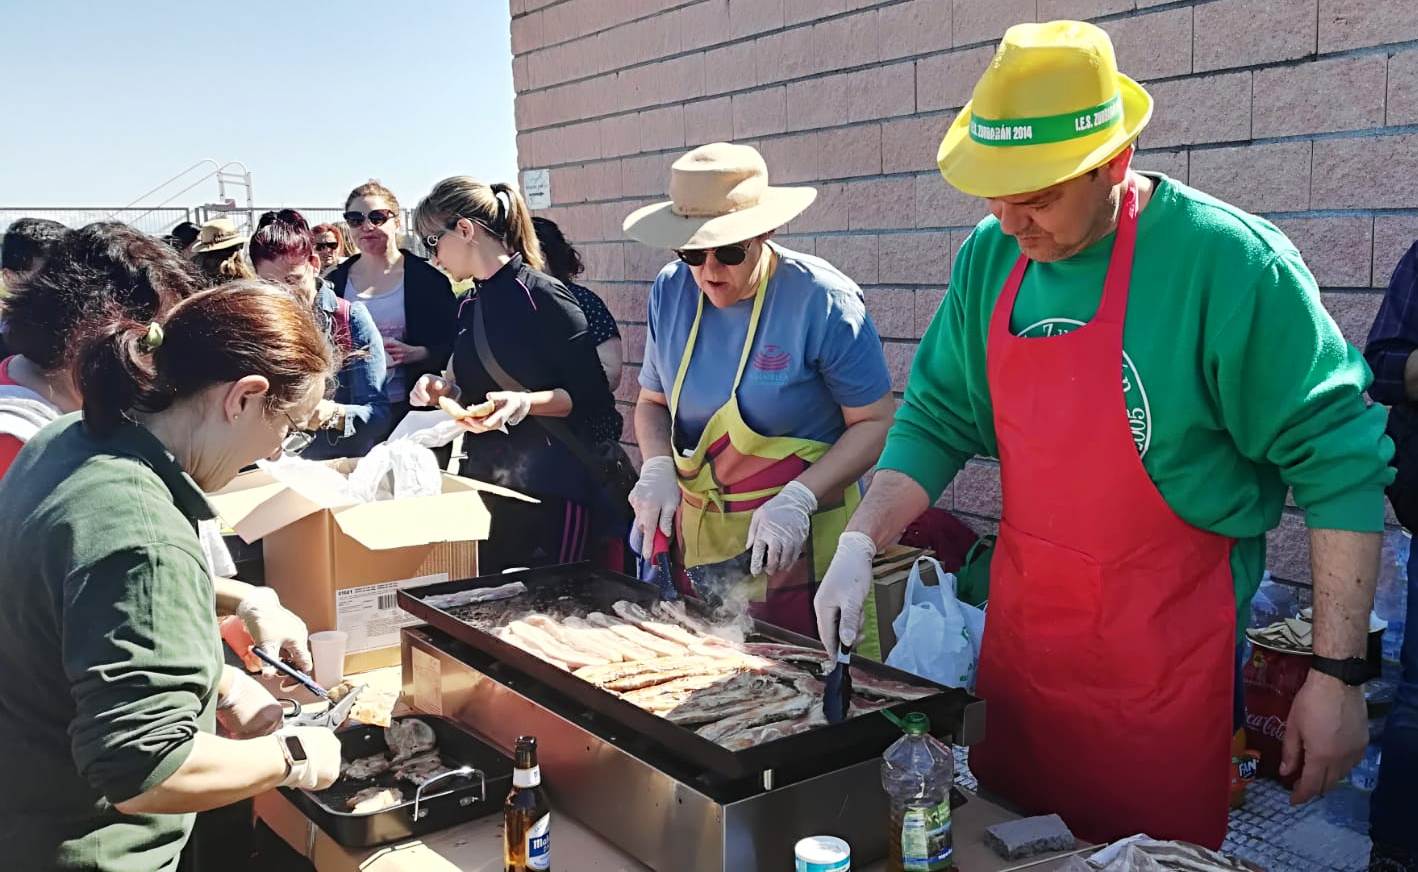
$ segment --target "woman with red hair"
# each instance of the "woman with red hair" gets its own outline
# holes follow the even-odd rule
[[[337,224],[323,223],[314,227],[311,231],[316,255],[319,261],[319,274],[322,279],[327,277],[345,258],[344,250],[346,245],[344,235]]]

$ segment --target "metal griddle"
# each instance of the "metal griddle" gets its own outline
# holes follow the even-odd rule
[[[527,570],[399,590],[399,606],[451,637],[574,701],[603,721],[633,732],[686,765],[729,781],[757,777],[766,770],[800,769],[805,761],[855,761],[872,759],[900,735],[900,729],[876,712],[854,716],[839,724],[829,725],[734,752],[699,736],[694,730],[674,724],[501,640],[449,612],[425,602],[427,597],[521,581],[529,591],[507,603],[545,614],[585,614],[596,611],[612,614],[611,604],[624,599],[647,607],[659,598],[656,587],[584,563]],[[898,703],[887,709],[899,715],[912,711],[927,713],[935,732],[963,745],[975,741],[982,732],[980,701],[963,690],[948,688],[872,661],[856,659],[853,671],[935,690],[934,694],[912,701]],[[762,622],[754,622],[749,639],[819,649],[817,641]],[[685,603],[692,613],[709,621],[703,608],[693,601]]]

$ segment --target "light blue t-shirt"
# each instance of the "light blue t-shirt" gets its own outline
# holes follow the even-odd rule
[[[861,292],[855,283],[826,261],[773,244],[780,259],[768,286],[759,326],[738,394],[743,417],[754,430],[766,436],[790,436],[834,443],[846,428],[840,408],[867,406],[890,392],[890,379],[879,335],[867,314]],[[753,308],[752,297],[722,310],[705,301],[695,353],[686,376],[677,416],[677,448],[695,446],[707,421],[728,399]],[[645,352],[639,382],[645,389],[670,396],[701,295],[688,266],[677,260],[660,271],[651,289]]]

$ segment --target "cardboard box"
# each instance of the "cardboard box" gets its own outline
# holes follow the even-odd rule
[[[277,591],[283,603],[304,620],[311,632],[336,628],[351,634],[344,668],[347,674],[399,663],[398,629],[418,622],[394,604],[397,588],[477,576],[477,542],[489,538],[493,514],[482,495],[534,501],[511,490],[452,475],[444,475],[441,495],[353,504],[308,486],[298,490],[259,470],[243,474],[210,500],[223,520],[245,542],[263,541],[266,584]],[[349,461],[335,461],[329,465],[345,474],[353,467]]]

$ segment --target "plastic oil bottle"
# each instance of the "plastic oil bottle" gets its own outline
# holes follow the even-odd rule
[[[887,791],[890,808],[887,869],[893,872],[936,872],[953,868],[952,831],[949,794],[953,781],[953,756],[950,748],[929,734],[930,722],[924,713],[910,713],[901,722],[905,735],[884,752],[881,769],[883,787]]]

